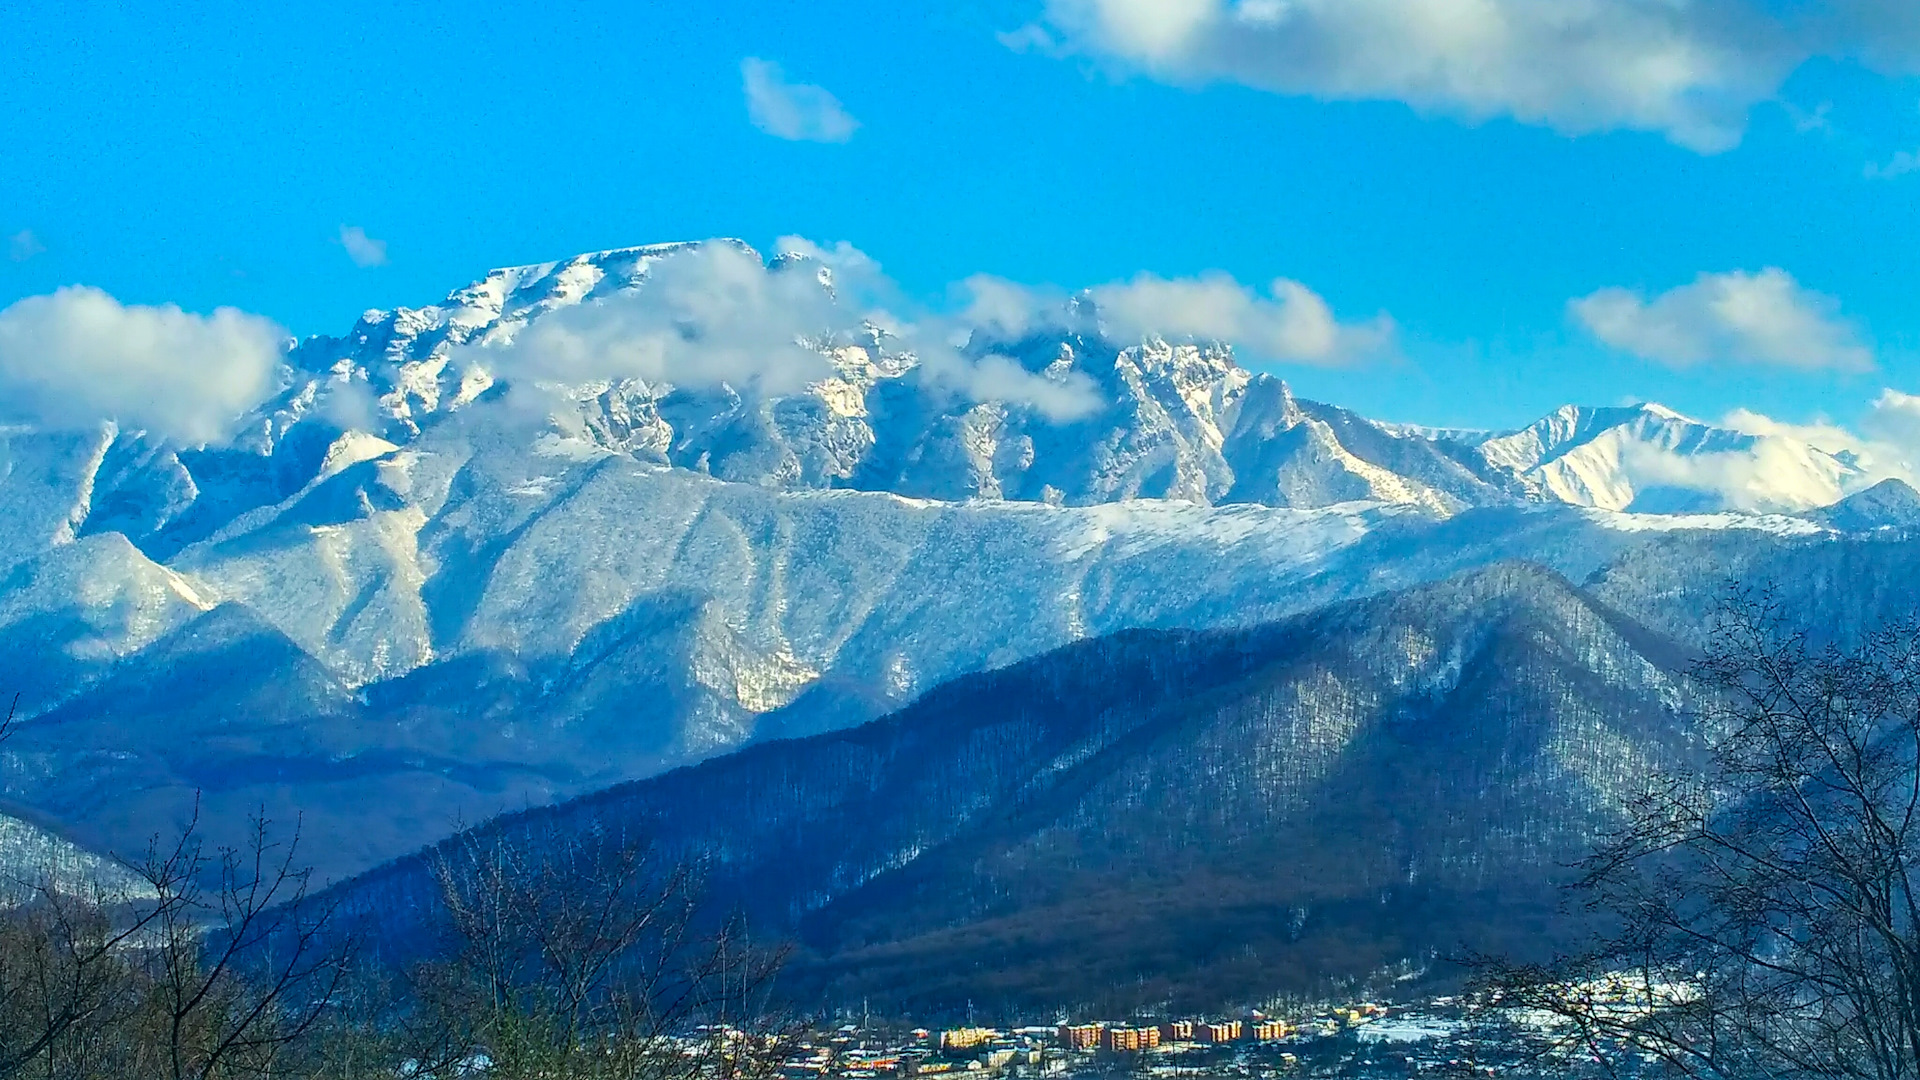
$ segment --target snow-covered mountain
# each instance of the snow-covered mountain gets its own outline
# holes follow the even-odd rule
[[[1655,404],[1613,408],[1564,407],[1522,430],[1477,441],[1475,451],[1492,466],[1518,474],[1538,497],[1602,509],[1656,513],[1680,513],[1726,509],[1794,512],[1825,506],[1864,486],[1868,475],[1851,454],[1829,452],[1796,440],[1713,427]]]
[[[153,896],[153,886],[128,867],[75,844],[52,831],[18,817],[0,814],[0,909],[43,901],[49,892],[83,898],[121,901]]]
[[[1787,439],[1716,428],[1653,406],[1563,410],[1515,433],[1442,432],[1382,423],[1294,396],[1279,378],[1238,367],[1227,344],[1110,340],[1085,299],[1035,330],[981,329],[941,360],[872,323],[820,338],[805,382],[594,378],[557,385],[508,361],[544,325],[643,296],[662,266],[702,248],[667,244],[497,271],[432,307],[367,313],[345,336],[309,338],[290,353],[282,389],[228,446],[180,447],[108,424],[91,431],[0,428],[0,492],[13,526],[0,534],[0,688],[18,687],[32,719],[4,749],[6,794],[122,848],[201,789],[211,820],[258,803],[305,814],[329,870],[362,867],[444,832],[453,819],[604,786],[764,737],[840,727],[876,716],[948,678],[1126,627],[1238,626],[1515,557],[1543,562],[1576,581],[1602,579],[1663,631],[1698,613],[1661,582],[1679,566],[1703,590],[1740,565],[1775,565],[1840,544],[1902,544],[1912,516],[1886,487],[1847,513],[1815,513],[1873,481],[1854,460]],[[785,256],[765,270],[833,295],[829,267]],[[1049,387],[1074,394],[1075,408],[1050,407]]]

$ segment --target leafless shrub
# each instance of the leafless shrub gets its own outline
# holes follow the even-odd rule
[[[312,1029],[339,989],[346,957],[337,945],[320,946],[328,912],[306,909],[307,872],[296,867],[298,830],[283,845],[264,818],[256,818],[246,845],[208,854],[198,836],[196,817],[171,844],[155,840],[142,860],[126,863],[133,886],[70,881],[51,868],[33,885],[30,900],[0,913],[0,1077],[164,1077],[185,1080],[271,1075],[282,1052]]]
[[[717,917],[704,906],[697,866],[662,859],[646,844],[539,829],[513,835],[465,833],[437,854],[434,869],[445,916],[440,950],[411,973],[414,1005],[406,1024],[413,1037],[412,1066],[421,1077],[454,1076],[484,1060],[490,1077],[645,1078],[649,1080],[755,1080],[771,1074],[784,1057],[790,1028],[771,1004],[772,981],[785,954],[751,945],[740,918]]]
[[[1585,863],[1574,893],[1606,928],[1590,950],[1543,965],[1488,964],[1484,988],[1492,1000],[1542,1038],[1548,1049],[1621,1072],[1653,1063],[1680,1076],[1733,1078],[1785,1076],[1909,1080],[1920,1075],[1920,899],[1914,878],[1920,845],[1920,622],[1888,624],[1855,647],[1816,646],[1788,610],[1765,591],[1738,591],[1726,604],[1696,675],[1715,694],[1698,727],[1703,752],[1695,765],[1655,775],[1626,809],[1625,822]]]

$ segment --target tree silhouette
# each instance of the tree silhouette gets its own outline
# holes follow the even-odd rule
[[[1920,890],[1920,622],[1885,624],[1855,645],[1817,644],[1791,611],[1766,590],[1735,590],[1717,616],[1709,646],[1693,673],[1711,694],[1697,721],[1698,753],[1692,764],[1655,774],[1582,868],[1574,893],[1604,927],[1590,948],[1545,965],[1487,964],[1486,988],[1502,1006],[1549,1016],[1545,1047],[1625,1071],[1650,1058],[1691,1077],[1793,1076],[1906,1080],[1920,1075]]]

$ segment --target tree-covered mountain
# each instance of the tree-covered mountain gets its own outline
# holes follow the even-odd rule
[[[538,846],[564,835],[613,844],[644,836],[666,854],[705,860],[716,900],[743,906],[763,935],[795,934],[802,945],[789,989],[920,1010],[1148,1003],[1218,1004],[1494,946],[1543,947],[1568,928],[1551,895],[1558,866],[1578,854],[1655,765],[1688,753],[1686,651],[1537,565],[1502,564],[1433,584],[1240,631],[1123,631],[940,686],[898,713],[856,728],[757,745],[709,762],[481,825],[479,836]],[[432,849],[345,884],[339,894],[352,919],[373,919],[388,942],[405,942],[432,909]]]

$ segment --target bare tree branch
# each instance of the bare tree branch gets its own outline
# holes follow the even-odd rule
[[[1772,593],[1735,589],[1720,613],[1709,648],[1692,673],[1709,701],[1697,719],[1700,758],[1655,775],[1583,866],[1575,891],[1584,907],[1612,927],[1587,950],[1538,967],[1486,962],[1484,990],[1503,1006],[1553,1018],[1544,1047],[1616,1065],[1650,1057],[1683,1076],[1724,1078],[1778,1076],[1920,1080],[1920,893],[1913,887],[1920,806],[1920,622],[1886,624],[1851,648],[1815,644]]]

